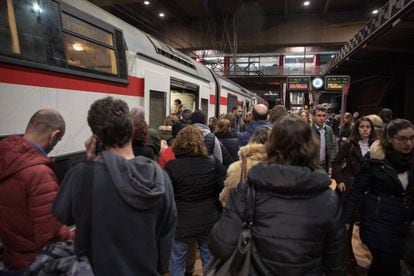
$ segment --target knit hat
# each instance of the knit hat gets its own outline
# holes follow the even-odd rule
[[[192,114],[190,118],[192,124],[198,123],[203,124],[207,123],[206,122],[206,119],[204,114],[200,111],[202,110],[195,110]]]

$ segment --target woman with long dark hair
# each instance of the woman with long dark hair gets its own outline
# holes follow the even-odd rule
[[[268,271],[267,275],[344,275],[345,271],[344,248],[344,227],[340,223],[340,205],[338,197],[334,191],[329,188],[331,182],[327,173],[319,168],[319,149],[309,124],[300,117],[288,115],[276,122],[273,126],[267,146],[268,160],[253,166],[248,174],[248,181],[256,191],[255,206],[253,224],[251,228],[252,240],[256,249],[252,254],[259,258]],[[222,216],[210,232],[209,241],[210,249],[214,256],[221,259],[228,259],[237,246],[238,238],[242,228],[246,210],[247,183],[243,182],[230,195]],[[253,262],[250,275],[255,275],[257,271]]]
[[[414,195],[414,127],[412,123],[403,119],[392,120],[382,134],[381,140],[375,141],[370,148],[370,152],[365,157],[359,174],[351,190],[346,202],[344,212],[344,220],[348,225],[352,222],[353,212],[361,199],[364,198],[361,208],[360,227],[361,239],[369,248],[374,257],[367,275],[400,275],[400,262],[404,240],[408,230],[408,226],[414,215],[414,205],[412,199]]]

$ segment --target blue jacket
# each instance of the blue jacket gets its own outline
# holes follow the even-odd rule
[[[241,133],[238,140],[239,146],[240,147],[245,146],[248,142],[250,138],[254,132],[257,127],[265,125],[272,126],[271,122],[270,122],[266,120],[262,120],[255,122],[248,127],[245,131]]]

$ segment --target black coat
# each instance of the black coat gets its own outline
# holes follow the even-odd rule
[[[190,156],[180,153],[176,153],[176,159],[171,161],[166,164],[165,169],[169,175],[173,185],[176,204],[177,205],[178,221],[176,232],[175,239],[183,242],[187,242],[193,239],[206,239],[211,228],[219,217],[219,209],[220,205],[218,201],[219,192],[222,190],[225,175],[225,171],[219,161],[208,158]]]
[[[361,208],[360,229],[361,240],[371,249],[374,249],[396,255],[401,255],[404,241],[408,228],[409,223],[412,219],[414,214],[414,206],[412,198],[414,195],[414,167],[411,167],[409,181],[409,183],[405,191],[397,175],[397,174],[377,141],[371,147],[370,152],[365,157],[359,174],[354,183],[346,202],[343,217],[345,223],[351,223],[354,211],[360,200],[363,199]]]
[[[252,230],[252,235],[257,251],[263,262],[273,275],[344,275],[345,271],[344,243],[345,229],[340,223],[340,217],[341,211],[338,197],[334,191],[329,188],[330,180],[327,174],[321,170],[313,171],[307,167],[289,166],[270,164],[263,162],[253,166],[248,175],[248,181],[252,183],[256,190],[256,205]],[[232,193],[221,218],[214,226],[209,237],[209,244],[212,254],[219,258],[227,259],[235,249],[245,215],[246,190],[247,186],[243,183]]]
[[[353,183],[355,178],[359,173],[363,157],[358,142],[352,141],[344,141],[341,146],[334,159],[332,163],[332,177],[336,180],[338,184],[344,182],[346,186],[347,190],[349,190]]]
[[[215,133],[216,137],[218,138],[222,145],[223,166],[227,167],[232,163],[238,160],[239,159],[238,154],[238,152],[240,148],[238,142],[238,137],[235,136],[231,133],[223,134],[219,133]]]

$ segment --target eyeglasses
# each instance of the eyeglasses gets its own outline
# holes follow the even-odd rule
[[[409,137],[403,136],[394,136],[393,138],[399,142],[401,143],[405,143],[409,141],[413,143],[414,143],[414,136]]]

